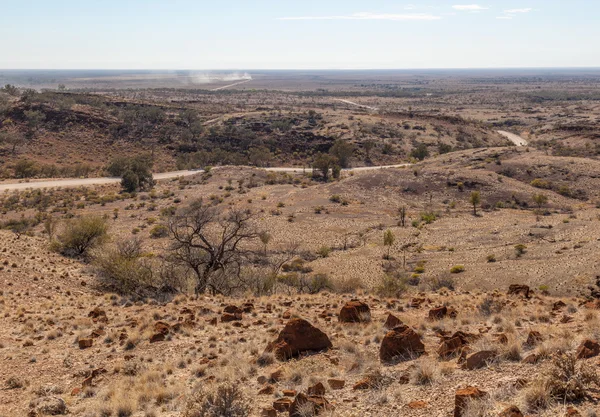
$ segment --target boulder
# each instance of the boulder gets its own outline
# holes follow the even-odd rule
[[[384,324],[384,327],[388,329],[392,329],[396,327],[400,326],[404,324],[401,320],[392,314],[388,314],[388,316]]]
[[[600,344],[597,342],[592,340],[586,339],[580,345],[577,350],[576,355],[577,359],[584,359],[594,357],[600,355]]]
[[[289,411],[292,403],[293,402],[291,398],[287,397],[283,397],[278,399],[273,402],[273,407],[276,411],[281,412]]]
[[[529,333],[526,341],[526,345],[532,347],[532,346],[536,346],[539,342],[543,341],[543,337],[540,332],[531,330]]]
[[[339,390],[344,388],[345,384],[345,380],[341,379],[337,379],[331,378],[332,379],[328,379],[328,384],[332,390]]]
[[[243,319],[242,313],[237,313],[233,314],[229,313],[223,313],[221,317],[221,322],[226,323],[226,322],[239,321]]]
[[[463,417],[463,413],[466,408],[468,403],[473,400],[481,399],[487,395],[487,393],[475,387],[469,386],[462,389],[458,389],[455,394],[455,402],[454,417]]]
[[[305,353],[327,350],[333,346],[327,335],[307,321],[299,318],[289,320],[276,340],[268,344],[266,348],[266,352],[273,352],[278,360],[287,360]]]
[[[437,307],[430,310],[428,315],[428,319],[431,320],[440,320],[447,316],[448,310],[446,306],[440,306],[442,307]]]
[[[358,300],[351,300],[344,305],[341,310],[339,314],[339,322],[352,323],[366,322],[370,321],[371,315],[369,306],[365,303]]]
[[[289,409],[289,417],[302,417],[307,415],[306,412],[307,404],[311,404],[309,405],[312,406],[312,411],[311,415],[315,416],[320,414],[325,411],[330,411],[334,409],[325,398],[321,396],[313,396],[299,393],[295,398]]]
[[[267,407],[269,408],[264,408],[261,413],[261,417],[277,417],[277,410],[276,410],[272,407]]]
[[[390,330],[384,337],[381,344],[379,356],[382,362],[389,362],[395,359],[408,360],[422,355],[425,351],[424,345],[419,336],[413,329],[405,325],[402,325]]]
[[[466,345],[460,337],[457,336],[443,341],[438,349],[438,354],[441,358],[445,359],[449,359],[453,357],[458,356],[463,349]]]
[[[84,349],[92,347],[93,343],[93,339],[91,338],[83,338],[78,340],[78,345],[80,349]]]
[[[243,310],[237,306],[233,305],[229,305],[225,307],[223,311],[224,313],[235,314],[242,314],[243,312]]]
[[[313,396],[324,396],[326,391],[325,386],[320,382],[319,382],[313,386],[309,387],[307,390],[308,395]]]
[[[497,357],[496,352],[484,350],[485,351],[479,351],[467,356],[466,361],[462,364],[463,369],[472,370],[482,368],[486,366]]]
[[[526,298],[530,298],[530,290],[529,286],[525,285],[518,284],[514,284],[509,286],[508,295],[517,295],[522,296]]]

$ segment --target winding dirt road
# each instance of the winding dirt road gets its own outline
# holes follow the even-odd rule
[[[513,133],[505,131],[497,131],[499,134],[505,137],[511,141],[514,145],[519,146],[527,146],[528,142],[523,138]]]
[[[217,91],[239,85],[247,82],[252,81],[252,79],[248,79],[243,81],[242,81],[231,84],[224,86],[212,89],[211,91]]]
[[[373,111],[377,111],[379,110],[378,108],[366,105],[364,105],[347,100],[343,99],[334,99],[334,100],[359,107],[368,109]]]
[[[75,178],[55,180],[43,180],[27,182],[11,183],[0,183],[0,192],[12,190],[39,189],[61,187],[74,187],[118,183],[122,180],[118,177],[100,177],[98,178]],[[204,172],[203,170],[185,170],[181,171],[176,171],[152,174],[155,180],[162,180],[188,176]],[[392,165],[366,167],[360,167],[344,169],[341,171],[363,171],[390,168],[396,168],[409,166],[412,164],[398,164]],[[304,168],[282,167],[274,167],[270,168],[262,168],[267,171],[276,172],[281,172],[298,173],[311,171],[310,167]],[[218,169],[223,167],[216,167],[212,169]]]

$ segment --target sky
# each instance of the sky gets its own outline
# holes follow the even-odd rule
[[[357,69],[487,68],[528,67],[600,67],[600,0],[493,0],[472,2],[468,0],[391,1],[377,0],[116,0],[0,0],[0,38],[2,46],[0,69]]]

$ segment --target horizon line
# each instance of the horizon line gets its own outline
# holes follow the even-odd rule
[[[196,69],[186,68],[0,68],[0,71],[403,71],[412,70],[416,71],[439,70],[506,70],[517,69],[517,70],[530,69],[600,69],[600,65],[596,66],[529,66],[519,67],[515,66],[499,67],[426,67],[404,68],[380,68],[376,67],[362,68],[200,68]]]

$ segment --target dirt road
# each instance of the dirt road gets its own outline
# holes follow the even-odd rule
[[[27,182],[13,183],[0,183],[0,192],[12,190],[38,189],[60,187],[74,187],[117,183],[122,180],[117,177],[101,177],[99,178],[84,178],[82,179],[76,178],[53,180],[52,179]],[[176,171],[152,174],[155,180],[161,180],[193,175],[204,172],[203,170],[185,170],[181,171]],[[341,171],[361,171],[390,168],[397,168],[409,166],[412,164],[398,164],[393,165],[366,167],[360,167],[344,169]],[[304,171],[308,172],[312,169],[309,167],[304,168],[286,167],[272,167],[263,169],[273,172],[282,172],[299,173]],[[221,167],[216,167],[212,169],[218,169]]]
[[[380,110],[378,108],[366,105],[359,104],[348,100],[340,99],[333,99],[336,101],[342,102],[348,104],[363,108],[364,108],[371,110],[376,111]]]
[[[238,82],[224,86],[212,89],[211,91],[217,91],[239,85],[253,80],[251,79],[247,79],[249,80],[246,80]]]
[[[519,136],[513,133],[505,131],[496,131],[500,134],[508,139],[514,144],[517,146],[526,146],[529,144],[526,140]]]

